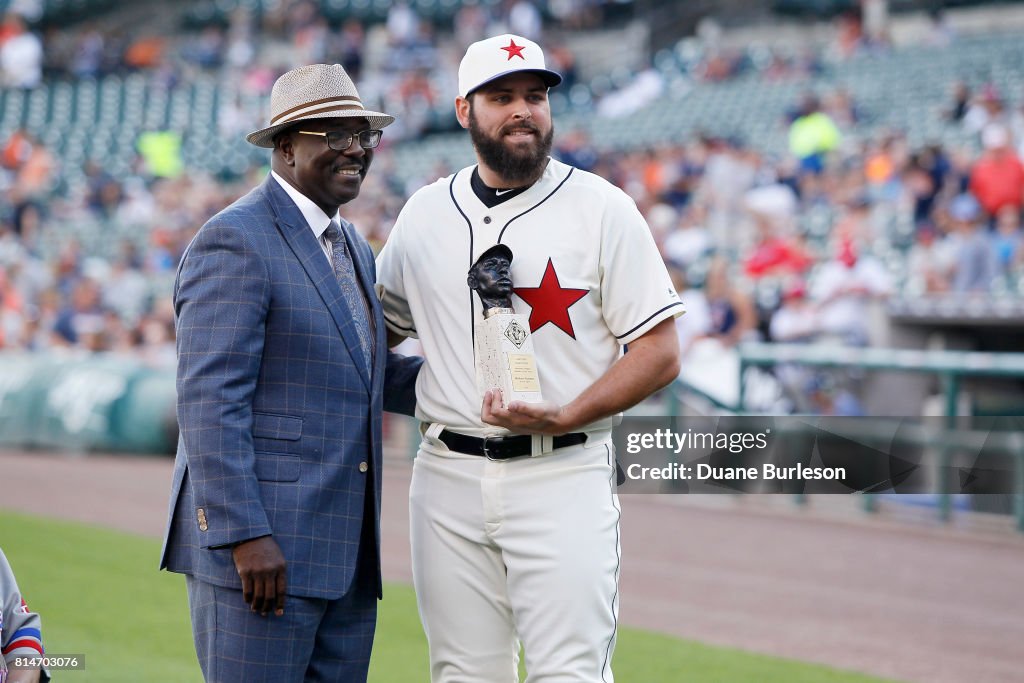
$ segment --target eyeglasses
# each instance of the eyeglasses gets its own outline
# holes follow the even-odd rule
[[[376,147],[380,142],[382,137],[383,131],[378,129],[371,129],[353,133],[344,132],[338,131],[326,132],[296,131],[301,134],[321,136],[325,138],[329,148],[336,151],[345,151],[350,148],[354,139],[358,137],[360,146],[365,149],[371,149]]]

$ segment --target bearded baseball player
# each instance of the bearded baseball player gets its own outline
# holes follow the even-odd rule
[[[410,495],[412,556],[419,610],[429,644],[433,683],[511,683],[517,681],[517,657],[521,642],[530,682],[611,682],[618,607],[620,509],[614,492],[616,468],[610,439],[613,417],[668,383],[678,374],[678,346],[673,318],[683,310],[643,217],[626,194],[599,177],[550,159],[553,129],[547,93],[562,77],[547,69],[541,47],[526,38],[506,34],[471,44],[460,65],[456,114],[461,125],[469,130],[479,162],[418,191],[406,204],[378,260],[378,280],[392,344],[404,336],[419,337],[426,358],[417,383],[417,413],[424,434],[415,462]],[[474,352],[474,326],[483,322],[480,298],[467,285],[467,272],[484,252],[498,244],[507,245],[515,256],[511,266],[515,311],[528,316],[544,403],[504,402],[500,391],[478,390]]]

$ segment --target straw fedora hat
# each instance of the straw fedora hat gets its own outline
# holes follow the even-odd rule
[[[269,126],[251,133],[245,139],[252,144],[264,148],[274,148],[273,138],[280,131],[299,121],[313,119],[343,117],[364,117],[368,120],[370,128],[379,129],[389,125],[396,120],[391,115],[364,109],[354,83],[341,65],[313,64],[291,70],[279,77],[272,88]]]

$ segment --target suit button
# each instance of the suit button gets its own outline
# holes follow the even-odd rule
[[[368,463],[364,461],[365,462],[360,462],[358,468],[361,473],[366,473],[368,470]]]

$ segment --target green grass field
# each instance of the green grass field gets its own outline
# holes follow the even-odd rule
[[[0,512],[0,544],[12,565],[31,608],[43,616],[43,638],[49,654],[85,654],[85,671],[58,672],[57,683],[176,682],[202,681],[192,647],[184,584],[181,576],[157,572],[159,542],[152,539],[71,523]],[[828,669],[823,667],[698,644],[633,629],[622,629],[614,660],[617,680],[623,683],[741,682],[774,683],[863,683],[880,679]],[[410,586],[388,585],[381,609],[370,677],[371,683],[416,683],[428,681],[426,648]]]

